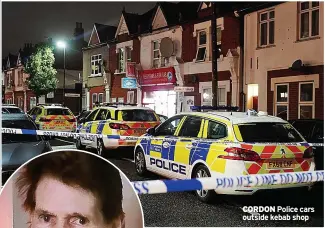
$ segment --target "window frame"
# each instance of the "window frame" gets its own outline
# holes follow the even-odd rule
[[[121,47],[117,49],[117,64],[118,64],[117,68],[117,72],[120,73],[126,73],[127,63],[128,62],[132,62],[132,46],[124,46],[126,47]],[[130,52],[130,56],[128,56],[128,49]],[[123,53],[123,58],[120,57],[122,56],[121,54]],[[122,67],[122,63],[123,65],[123,70]]]
[[[297,3],[298,5],[298,40],[304,40],[312,38],[319,37],[320,35],[320,3],[317,7],[313,7],[312,4],[314,2],[310,1],[303,1]],[[304,37],[303,38],[301,32],[302,30],[301,22],[302,14],[307,13],[308,13],[308,36]],[[312,28],[313,24],[312,17],[312,12],[318,10],[319,17],[318,18],[318,34],[316,35],[312,35]],[[309,6],[308,9],[306,9],[302,10],[302,4],[308,2]],[[321,2],[317,2],[319,3]]]
[[[205,62],[207,57],[208,40],[208,36],[207,31],[206,29],[201,29],[203,30],[198,30],[197,33],[197,49],[195,58],[195,62]],[[202,60],[198,60],[198,58],[199,50],[203,48],[205,48],[205,51],[204,56]],[[201,33],[205,33],[206,39],[206,40],[205,44],[200,44],[200,35]]]
[[[23,84],[23,72],[24,71],[20,70],[18,72],[18,86],[22,86]]]
[[[261,47],[265,47],[275,45],[275,9],[273,8],[271,8],[264,11],[259,12],[258,15],[258,31],[259,36],[258,37],[258,46]],[[262,44],[261,42],[262,34],[262,24],[266,24],[265,23],[267,24],[266,33],[266,44]],[[273,42],[274,43],[270,43],[270,23],[272,22],[274,23]],[[263,14],[267,14],[267,18],[266,20],[262,20],[262,15],[265,15]],[[274,13],[274,17],[270,19],[269,15],[272,11]]]
[[[311,106],[312,108],[312,117],[314,120],[315,116],[315,83],[311,81],[307,81],[309,82],[299,82],[298,95],[299,96],[298,101],[298,119],[302,118],[301,117],[300,108],[302,106]],[[301,101],[301,85],[303,85],[304,84],[312,84],[312,97],[313,97],[312,101]]]
[[[288,83],[278,83],[280,84],[275,84],[275,90],[274,95],[275,93],[274,100],[275,108],[274,106],[275,111],[274,113],[276,117],[278,117],[277,112],[278,106],[286,106],[287,108],[287,120],[289,120],[289,90],[290,84]],[[278,102],[277,100],[277,96],[278,86],[287,86],[287,101],[285,102]]]
[[[92,105],[94,106],[96,102],[97,102],[98,96],[98,94],[96,93],[92,93]],[[95,99],[94,98],[94,94],[96,97],[96,99]],[[95,100],[97,101],[95,101],[93,100]]]
[[[29,101],[30,99],[29,107],[30,105],[30,109],[34,109],[32,108],[36,107],[37,103],[36,101],[36,97],[30,97]],[[31,105],[31,100],[35,100],[35,103],[33,107],[31,107],[32,103]]]
[[[180,127],[180,128],[177,134],[178,137],[187,138],[193,138],[197,139],[199,138],[203,138],[203,133],[204,132],[200,131],[203,126],[204,129],[204,118],[198,116],[194,116],[190,115],[188,117],[187,115],[185,119]],[[183,132],[182,131],[184,128],[186,121],[190,119],[198,119],[202,122],[200,124],[200,128],[197,136],[189,136],[179,135]]]
[[[9,73],[8,71],[7,76],[7,88],[10,89],[12,88],[12,78],[11,80],[12,76],[12,72]]]
[[[161,124],[157,127],[156,132],[154,136],[176,136],[177,131],[180,126],[178,125],[182,124],[182,121],[185,116],[183,115],[179,115],[181,116],[175,116],[170,118]],[[176,120],[179,119],[180,121],[175,130],[174,134],[172,135],[164,135],[158,134],[160,129],[174,121]]]
[[[102,68],[101,63],[103,59],[102,58],[102,54],[94,54],[96,55],[91,55],[91,72],[90,76],[93,77],[98,76],[102,76]],[[96,66],[96,63],[99,63],[99,66],[98,73],[95,72],[97,71],[92,69],[93,65]],[[97,59],[94,58],[97,57]]]
[[[97,96],[97,100],[100,104],[104,103],[104,94],[102,93],[98,93]],[[101,95],[102,99],[102,102],[99,102],[99,98]]]
[[[127,91],[127,103],[134,104],[135,103],[135,99],[133,98],[135,98],[135,94],[134,91]],[[131,100],[132,97],[132,102]]]
[[[219,121],[209,119],[205,119],[205,122],[207,122],[206,133],[206,139],[219,140],[227,139],[229,136],[228,128],[227,125]],[[222,138],[214,139],[208,137],[209,126],[210,122],[213,122],[221,125],[225,127],[226,132],[226,136]]]

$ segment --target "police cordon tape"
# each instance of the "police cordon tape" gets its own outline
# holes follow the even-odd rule
[[[211,177],[194,179],[178,180],[160,180],[142,181],[132,182],[134,188],[138,194],[155,194],[171,192],[181,192],[185,191],[206,190],[229,189],[244,189],[248,187],[269,186],[279,185],[296,184],[306,184],[316,182],[324,181],[324,171],[313,171],[311,172],[301,172],[283,173],[261,174],[252,175],[230,176]]]
[[[147,138],[148,139],[152,136],[132,136],[110,135],[100,134],[88,133],[66,132],[55,131],[39,130],[26,129],[6,128],[2,128],[2,134],[19,134],[36,135],[47,136],[58,137],[75,138],[73,139],[80,138],[86,140],[94,141],[97,138],[102,138],[122,140],[129,141],[135,141],[139,139],[143,139]],[[308,146],[321,147],[325,145],[322,143],[271,143],[265,142],[261,143],[247,142],[237,142],[223,141],[215,139],[216,140],[206,139],[196,139],[191,141],[194,143],[198,142],[213,143],[217,143],[231,145],[240,147],[241,144],[250,145],[250,144],[255,145],[273,145],[294,146]],[[174,138],[163,138],[155,137],[155,140],[176,141],[180,139]]]

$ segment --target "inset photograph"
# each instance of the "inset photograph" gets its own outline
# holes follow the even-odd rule
[[[119,169],[108,161],[98,156],[85,151],[75,150],[57,150],[37,157],[27,162],[16,171],[3,187],[1,192],[0,199],[1,210],[0,213],[0,227],[7,228],[78,227],[105,228],[126,228],[131,227],[140,228],[144,227],[143,214],[140,201],[129,180]]]

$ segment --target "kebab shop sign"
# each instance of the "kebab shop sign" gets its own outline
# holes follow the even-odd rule
[[[170,68],[162,68],[149,70],[145,70],[140,72],[140,85],[146,85],[174,83],[176,82],[175,69],[172,67],[168,67]]]

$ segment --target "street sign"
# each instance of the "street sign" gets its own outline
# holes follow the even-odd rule
[[[65,93],[65,97],[80,97],[80,94],[74,93]]]
[[[47,98],[54,98],[54,92],[51,92],[47,94]]]
[[[175,88],[174,86],[174,91],[177,92],[194,92],[194,87],[188,87],[176,86]]]
[[[122,86],[120,86],[124,89],[136,89],[137,87],[136,78],[122,78],[121,80],[122,80],[121,82]]]

